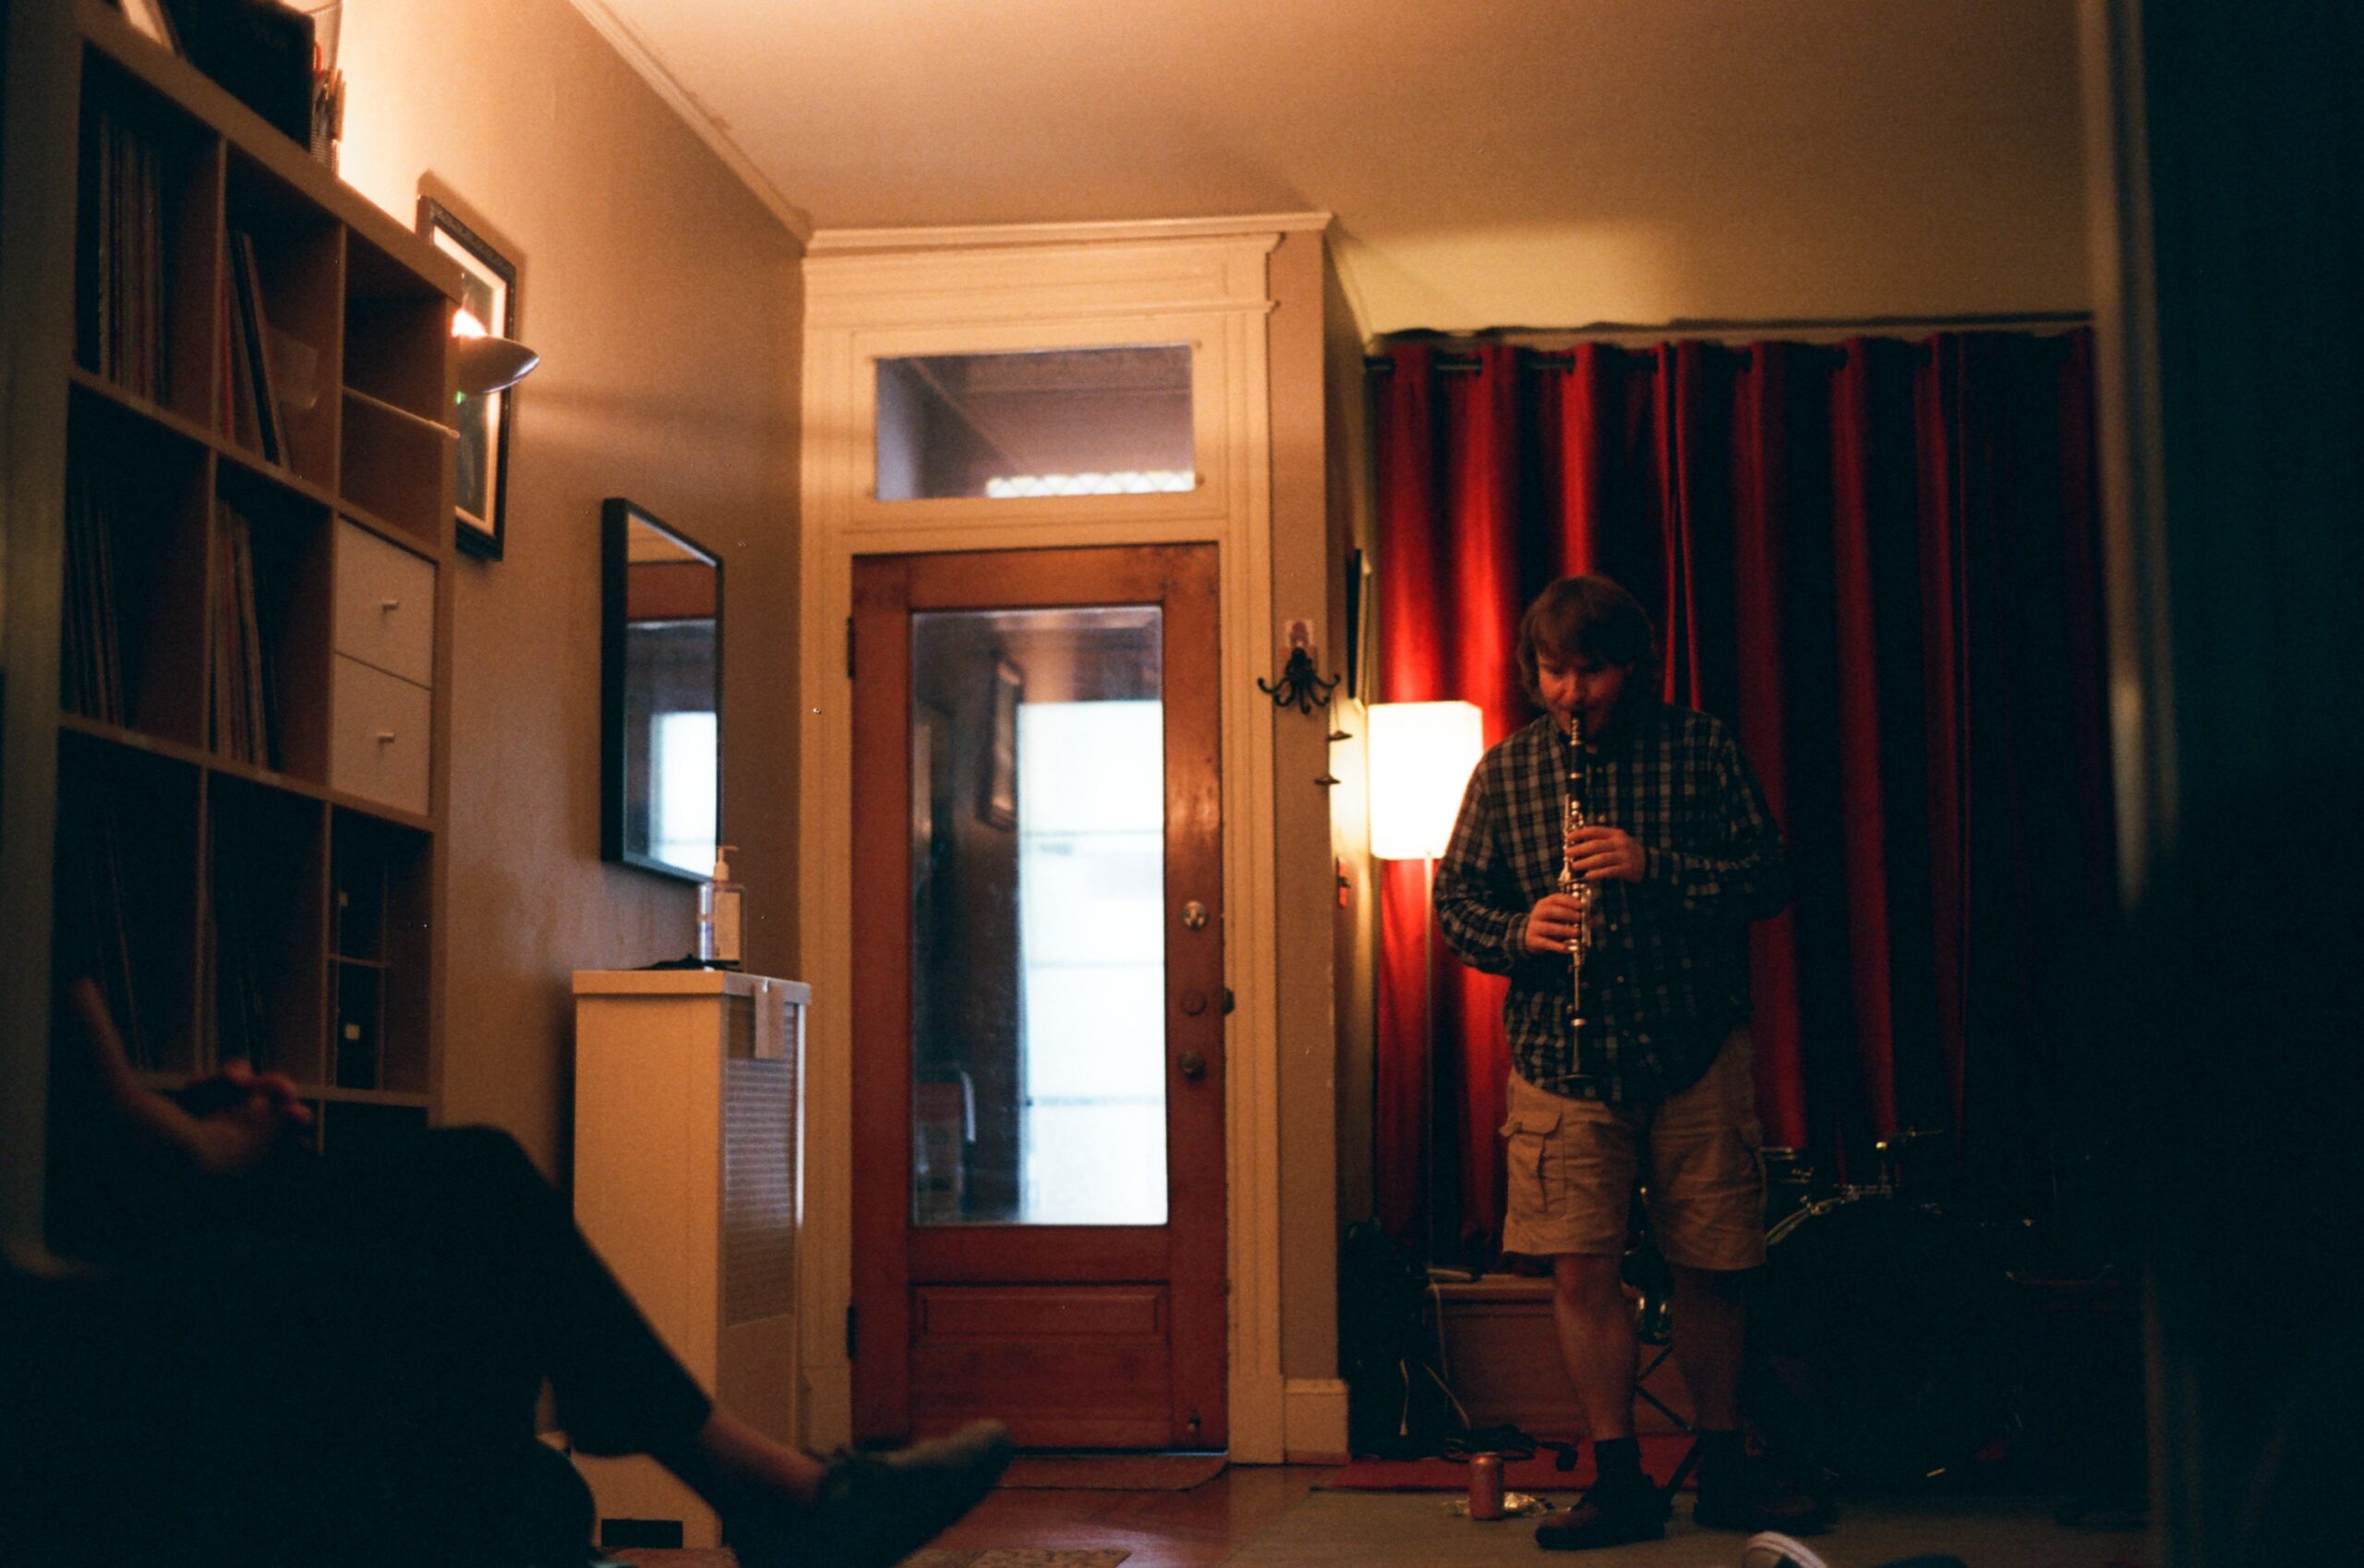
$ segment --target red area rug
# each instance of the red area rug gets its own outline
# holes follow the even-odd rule
[[[924,1548],[905,1559],[899,1568],[1115,1568],[1130,1554],[1127,1549],[1069,1550],[1024,1548],[971,1550]],[[628,1568],[736,1568],[736,1555],[727,1548],[706,1549],[624,1549],[594,1562],[623,1563]]]
[[[1441,1458],[1390,1460],[1364,1458],[1353,1461],[1324,1480],[1318,1490],[1387,1491],[1433,1490],[1456,1491],[1467,1489],[1467,1468],[1465,1461]],[[1586,1442],[1573,1472],[1556,1469],[1556,1455],[1547,1449],[1531,1458],[1505,1460],[1505,1490],[1533,1493],[1578,1491],[1590,1485],[1595,1472],[1590,1443]],[[1689,1451],[1691,1438],[1678,1433],[1641,1435],[1644,1468],[1661,1484],[1672,1475]]]

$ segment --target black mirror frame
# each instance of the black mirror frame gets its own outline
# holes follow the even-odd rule
[[[610,497],[602,501],[601,859],[695,885],[708,880],[706,875],[625,848],[625,816],[627,543],[631,525],[637,520],[712,562],[716,573],[715,687],[717,785],[716,817],[718,845],[724,840],[724,792],[722,766],[724,754],[723,677],[725,574],[722,558],[679,529],[625,498]]]

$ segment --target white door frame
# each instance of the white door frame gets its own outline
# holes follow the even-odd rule
[[[850,1008],[861,1002],[850,940],[851,833],[848,642],[852,559],[858,554],[1210,541],[1219,552],[1226,983],[1236,998],[1226,1039],[1229,1452],[1241,1462],[1280,1462],[1287,1443],[1280,1326],[1280,1116],[1272,706],[1241,697],[1273,653],[1266,261],[1285,232],[1324,227],[1326,216],[1302,216],[1046,229],[820,233],[805,262],[798,876],[802,975],[810,982],[800,1305],[805,1442],[826,1449],[851,1431],[846,1325],[851,1282]],[[1188,495],[881,504],[873,498],[870,418],[878,355],[1176,341],[1193,343],[1200,487]]]

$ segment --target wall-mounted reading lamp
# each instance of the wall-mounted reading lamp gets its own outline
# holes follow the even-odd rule
[[[462,308],[454,312],[452,333],[456,341],[457,390],[465,394],[481,396],[502,391],[520,380],[538,365],[539,355],[515,340],[493,335],[468,310]]]

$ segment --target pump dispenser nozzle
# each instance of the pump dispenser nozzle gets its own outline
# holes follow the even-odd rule
[[[711,880],[699,888],[698,956],[702,962],[718,967],[737,967],[742,960],[742,887],[731,880],[727,856],[738,847],[719,843]]]

